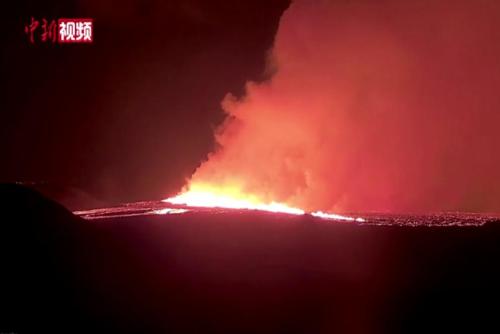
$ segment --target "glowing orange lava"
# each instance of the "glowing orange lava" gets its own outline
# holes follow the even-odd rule
[[[213,187],[195,185],[176,196],[163,200],[163,202],[190,207],[221,208],[254,210],[297,215],[303,215],[307,213],[304,210],[286,205],[286,204],[274,202],[266,203],[261,201],[258,197],[244,194],[236,188],[228,188],[220,189]],[[326,219],[350,221],[363,222],[364,218],[357,218],[331,213],[327,213],[320,211],[308,213],[319,218]]]

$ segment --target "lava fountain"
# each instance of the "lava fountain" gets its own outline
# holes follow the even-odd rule
[[[366,0],[360,5],[345,1],[320,1],[294,0],[282,16],[268,58],[267,78],[259,82],[248,81],[241,96],[227,95],[222,102],[222,111],[227,115],[215,132],[215,149],[192,175],[185,191],[168,201],[189,205],[245,208],[288,213],[316,212],[321,217],[330,217],[329,212],[414,212],[471,211],[496,212],[500,210],[500,155],[496,154],[500,140],[498,125],[500,121],[498,90],[500,86],[500,49],[498,41],[500,14],[500,2],[487,0],[467,1],[430,1],[408,2],[392,0],[384,1],[384,7]]]
[[[318,218],[335,220],[348,221],[364,222],[364,219],[359,217],[353,217],[331,213],[321,212],[323,211],[307,212],[301,208],[291,207],[286,204],[272,201],[268,203],[264,202],[257,196],[244,194],[236,188],[226,187],[219,188],[212,186],[202,186],[195,184],[176,196],[165,199],[163,202],[178,205],[184,205],[188,207],[218,208],[252,210],[294,215],[300,215],[309,214]]]

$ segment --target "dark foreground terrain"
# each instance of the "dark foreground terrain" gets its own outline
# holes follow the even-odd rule
[[[31,190],[14,185],[0,185],[0,246],[1,274],[0,297],[0,332],[25,333],[62,332],[151,333],[409,333],[466,331],[471,332],[499,332],[500,225],[494,218],[470,215],[407,217],[371,216],[369,224],[342,223],[322,220],[307,216],[289,216],[265,213],[229,211],[198,211],[177,215],[151,215],[138,210],[133,214],[104,216],[98,219],[85,220]],[[428,224],[432,219],[455,222],[451,224]]]

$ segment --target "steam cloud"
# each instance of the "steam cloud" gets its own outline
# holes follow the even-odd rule
[[[216,133],[217,149],[196,171],[190,182],[239,188],[266,201],[279,201],[310,210],[417,212],[452,210],[475,211],[500,211],[500,1],[311,1],[295,1],[282,16],[269,63],[270,79],[262,83],[248,82],[245,96],[239,99],[228,94],[222,104],[228,118]]]

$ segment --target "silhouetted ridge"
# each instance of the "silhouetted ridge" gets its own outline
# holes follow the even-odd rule
[[[0,242],[1,278],[0,292],[2,303],[2,311],[0,317],[0,332],[30,332],[35,328],[46,329],[53,328],[55,332],[62,331],[75,321],[81,318],[77,303],[73,297],[74,290],[76,248],[85,233],[85,222],[57,203],[43,196],[35,190],[15,184],[0,184]]]

